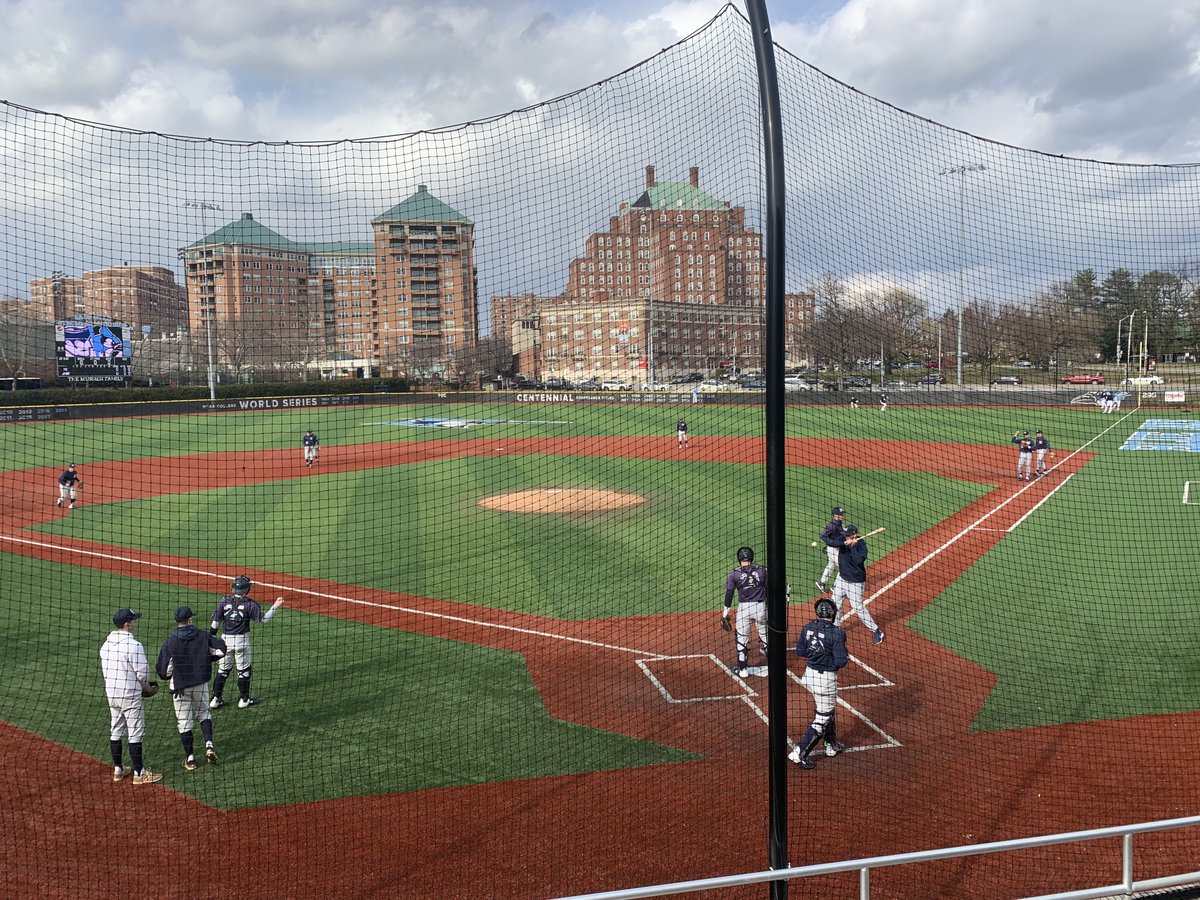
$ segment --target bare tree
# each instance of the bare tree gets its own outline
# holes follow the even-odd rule
[[[14,378],[34,374],[48,377],[55,369],[54,324],[35,317],[28,301],[16,299],[0,300],[0,370],[4,377]]]

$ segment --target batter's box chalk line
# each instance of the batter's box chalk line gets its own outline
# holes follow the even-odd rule
[[[728,701],[741,701],[766,725],[769,721],[767,714],[757,702],[758,694],[750,685],[753,676],[744,679],[738,676],[714,654],[664,655],[634,660],[667,703],[676,704]],[[652,670],[651,663],[689,659],[707,660],[729,678],[733,686],[733,693],[687,698],[675,698],[664,683]],[[899,740],[889,734],[841,696],[844,691],[878,688],[895,687],[894,683],[877,670],[852,655],[849,659],[873,677],[873,681],[862,684],[839,686],[838,706],[844,709],[860,721],[879,737],[879,743],[848,747],[846,752],[899,748],[903,746]],[[788,675],[800,690],[805,690],[800,683],[800,676],[789,670]],[[794,741],[789,737],[789,747],[795,747]]]

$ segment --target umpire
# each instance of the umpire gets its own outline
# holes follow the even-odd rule
[[[176,627],[160,649],[156,665],[156,672],[163,680],[168,678],[182,746],[185,752],[184,769],[192,772],[197,766],[193,750],[193,723],[198,717],[205,742],[205,755],[210,765],[219,762],[213,743],[213,728],[208,702],[208,684],[212,663],[226,654],[226,644],[221,639],[200,630],[193,623],[194,612],[187,606],[180,606],[175,613]]]

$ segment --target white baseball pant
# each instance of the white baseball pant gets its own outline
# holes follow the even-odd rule
[[[842,598],[847,599],[853,611],[865,625],[873,632],[879,630],[877,624],[867,609],[864,598],[865,588],[865,582],[854,583],[845,581],[839,574],[834,586],[832,598],[838,609],[834,624],[840,626],[843,618],[842,607]]]

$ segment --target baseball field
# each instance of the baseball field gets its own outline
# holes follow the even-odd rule
[[[788,640],[809,617],[825,555],[810,546],[836,504],[871,537],[867,599],[887,638],[877,647],[855,619],[846,624],[852,661],[843,674],[838,727],[851,752],[790,773],[789,858],[796,865],[1177,816],[1194,813],[1200,629],[1190,556],[1200,537],[1200,474],[1191,459],[1192,414],[1132,408],[1103,416],[1093,407],[795,406],[788,410],[787,559],[765,559],[763,413],[757,405],[524,402],[503,395],[490,402],[372,402],[336,407],[113,417],[101,406],[63,420],[0,426],[0,551],[7,660],[0,686],[0,745],[18,777],[0,781],[0,874],[21,893],[71,897],[109,895],[119,871],[132,895],[189,896],[172,874],[185,833],[189,860],[205,859],[237,895],[547,897],[765,868],[767,790],[766,678],[732,676],[733,639],[717,627],[726,575],[741,544],[793,584]],[[191,605],[201,626],[238,573],[253,578],[255,599],[287,598],[277,617],[253,628],[256,707],[213,712],[220,764],[185,772],[169,696],[147,701],[146,764],[166,777],[150,787],[112,783],[99,650],[118,606],[144,612],[136,632],[153,663],[179,605]],[[1049,851],[879,871],[871,896],[1020,896],[1100,882],[1098,850],[1080,848],[1048,870]],[[1018,482],[1013,431],[1043,429],[1054,451],[1046,477]],[[1146,837],[1146,864],[1169,870],[1198,851],[1179,836]],[[74,509],[56,507],[58,474],[72,461],[84,482]],[[793,682],[787,731],[797,738],[812,717],[811,697]],[[129,834],[139,862],[132,874],[103,851],[113,833]],[[319,463],[304,467],[299,438],[310,427],[320,436]],[[830,876],[821,896],[852,896],[852,877]],[[689,447],[676,446],[677,418],[688,420]],[[235,862],[249,847],[259,848],[253,867]]]

